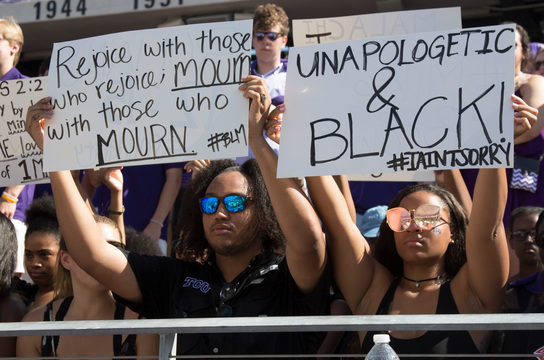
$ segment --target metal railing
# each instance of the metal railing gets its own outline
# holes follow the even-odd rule
[[[317,331],[371,331],[442,330],[451,331],[474,330],[544,330],[544,313],[523,313],[519,314],[422,315],[383,315],[361,316],[350,315],[338,316],[257,317],[208,318],[119,320],[87,321],[34,322],[0,323],[0,337],[15,336],[72,335],[125,334],[160,334],[159,359],[182,358],[171,354],[175,334],[206,333],[245,333],[254,332],[263,333]],[[501,355],[471,355],[469,357],[499,357],[510,356],[535,358],[536,355],[517,354]],[[273,357],[280,358],[308,358],[308,355],[301,356],[283,355],[276,356],[266,355],[267,358]],[[260,356],[243,356],[237,355],[230,358],[257,358]],[[403,355],[413,357],[437,356],[435,355]],[[461,357],[463,354],[448,354],[447,357]],[[212,357],[206,354],[205,358]]]

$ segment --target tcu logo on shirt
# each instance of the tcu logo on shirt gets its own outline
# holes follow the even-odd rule
[[[211,286],[207,282],[190,277],[186,277],[184,282],[183,287],[191,287],[195,289],[199,289],[202,293],[206,293],[210,290]]]

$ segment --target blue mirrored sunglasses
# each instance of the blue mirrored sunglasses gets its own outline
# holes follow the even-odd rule
[[[282,33],[272,32],[258,32],[254,34],[254,35],[258,41],[262,41],[267,36],[270,41],[274,41],[280,37],[284,36],[283,35]]]
[[[216,212],[218,207],[222,201],[227,211],[231,213],[236,213],[245,210],[247,201],[253,200],[249,197],[241,195],[228,195],[223,197],[219,197],[211,196],[202,198],[199,200],[200,202],[201,211],[205,214],[212,214]]]

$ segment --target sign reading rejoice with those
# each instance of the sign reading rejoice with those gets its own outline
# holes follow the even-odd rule
[[[247,124],[248,104],[238,89],[242,78],[250,73],[252,21],[248,20],[213,24],[182,26],[121,33],[55,44],[53,48],[47,93],[52,97],[55,110],[54,119],[46,123],[44,151],[44,168],[48,171],[169,162],[175,162],[206,158],[215,159],[247,155]]]
[[[374,173],[459,168],[511,167],[513,159],[513,111],[510,98],[514,88],[514,45],[515,33],[512,24],[492,27],[423,33],[373,39],[346,41],[296,47],[290,50],[285,102],[286,108],[282,131],[278,176],[283,177],[342,174]]]

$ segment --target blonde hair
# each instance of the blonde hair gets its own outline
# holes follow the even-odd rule
[[[22,50],[24,42],[24,38],[22,30],[13,16],[9,16],[4,18],[0,19],[0,30],[3,37],[12,45],[17,44],[19,45],[19,49],[14,58],[14,66],[18,64]]]
[[[55,276],[54,291],[54,295],[55,299],[58,299],[73,296],[73,288],[71,276],[70,271],[65,268],[64,267],[61,262],[61,252],[69,253],[68,252],[64,239],[65,238],[61,238],[60,243],[60,251],[58,252]],[[102,223],[111,226],[118,232],[121,238],[121,233],[119,227],[116,222],[115,222],[109,218],[99,215],[93,213],[93,217],[96,223]]]
[[[73,296],[73,289],[70,271],[65,268],[64,267],[61,262],[61,256],[63,252],[67,252],[65,243],[63,238],[61,239],[60,246],[60,250],[57,256],[57,261],[55,274],[54,291],[54,298],[59,299],[68,297]]]

